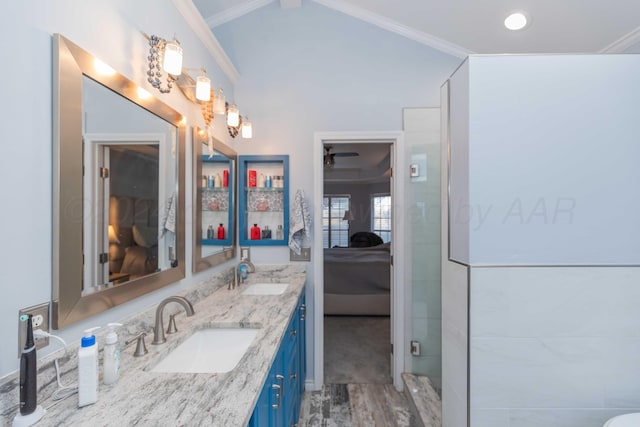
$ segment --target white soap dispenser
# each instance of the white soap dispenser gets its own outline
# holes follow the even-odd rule
[[[116,382],[118,378],[120,367],[120,350],[117,333],[115,331],[116,327],[123,326],[119,323],[108,323],[109,330],[105,338],[105,342],[103,352],[103,380],[104,384],[112,384]]]
[[[96,327],[85,330],[81,342],[81,346],[78,352],[78,406],[81,407],[95,403],[97,401],[98,385],[98,353],[95,336],[92,332],[100,328]]]

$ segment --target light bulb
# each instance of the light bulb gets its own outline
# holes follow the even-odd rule
[[[228,108],[227,115],[227,125],[231,127],[237,127],[239,124],[239,111],[234,103]]]
[[[222,89],[219,89],[217,95],[215,95],[214,102],[214,112],[215,114],[224,115],[226,112],[226,98],[224,94]]]
[[[164,71],[170,74],[175,75],[180,75],[182,71],[182,49],[176,41],[172,42],[165,43],[164,53],[163,66]]]
[[[247,117],[243,120],[241,128],[242,138],[249,139],[253,138],[252,137],[252,126],[251,122],[249,122]]]
[[[206,102],[210,101],[211,93],[211,80],[207,77],[205,75],[197,76],[196,91],[196,99]]]

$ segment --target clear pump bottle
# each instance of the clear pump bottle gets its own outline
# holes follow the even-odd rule
[[[103,380],[104,384],[112,384],[116,382],[118,378],[120,367],[120,351],[118,339],[118,336],[115,331],[115,327],[122,326],[120,323],[108,323],[109,331],[105,339],[103,359]]]

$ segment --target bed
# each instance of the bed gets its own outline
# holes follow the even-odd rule
[[[330,248],[324,250],[324,315],[390,315],[390,245],[388,243],[371,247]]]

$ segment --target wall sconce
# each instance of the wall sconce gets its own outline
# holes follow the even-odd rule
[[[225,96],[222,88],[218,88],[217,94],[214,94],[214,105],[213,109],[215,114],[219,114],[224,115],[226,112],[227,105]]]
[[[353,215],[350,210],[345,210],[344,216],[343,216],[342,220],[347,221],[353,221],[354,219]]]
[[[237,105],[233,104],[227,108],[227,125],[231,127],[238,127],[240,124],[240,118],[239,111],[236,106]]]
[[[196,80],[196,99],[200,101],[206,102],[210,101],[211,97],[211,80],[206,76],[206,72],[204,68],[202,70],[202,75],[198,76]]]
[[[169,42],[155,35],[149,36],[143,33],[148,40],[150,46],[148,60],[148,82],[162,93],[170,93],[177,76],[181,75],[182,69],[182,50],[177,39]],[[166,87],[162,86],[163,71],[167,73],[166,83]]]
[[[249,118],[245,116],[243,120],[241,120],[241,132],[242,138],[247,139],[251,139],[252,137],[252,126],[251,122],[247,119]]]

